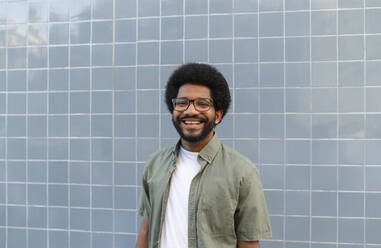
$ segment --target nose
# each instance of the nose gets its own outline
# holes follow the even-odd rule
[[[195,109],[194,102],[195,101],[191,102],[190,103],[188,107],[184,112],[185,113],[189,114],[196,113],[200,113]]]

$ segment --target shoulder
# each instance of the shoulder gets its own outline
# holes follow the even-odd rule
[[[152,174],[156,170],[160,169],[167,164],[173,159],[173,152],[175,148],[175,145],[174,145],[159,150],[156,152],[150,155],[146,163],[144,171],[144,175]]]
[[[252,161],[242,154],[234,149],[226,145],[222,144],[221,148],[221,152],[222,158],[226,163],[232,165],[233,169],[241,171],[243,174],[252,173],[257,173],[257,169],[255,165]]]

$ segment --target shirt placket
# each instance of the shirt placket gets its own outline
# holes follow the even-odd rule
[[[207,161],[206,161],[199,157],[198,160],[201,166],[201,169],[193,179],[191,184],[189,196],[188,209],[188,248],[197,248],[197,211],[199,196],[198,188],[199,188],[201,176],[203,172],[207,165]]]
[[[175,159],[171,167],[168,172],[169,174],[168,181],[167,183],[165,193],[164,191],[162,206],[160,222],[160,230],[159,237],[158,241],[155,246],[158,247],[160,247],[161,240],[164,223],[165,216],[166,212],[166,209],[168,201],[170,188],[172,177],[176,169],[176,164]]]

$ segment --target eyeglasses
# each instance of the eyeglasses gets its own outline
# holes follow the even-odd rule
[[[208,98],[197,98],[193,100],[188,99],[184,97],[180,97],[182,98],[173,98],[172,101],[174,109],[175,110],[180,112],[184,112],[185,111],[189,108],[191,102],[192,103],[193,103],[195,109],[199,112],[205,112],[209,110],[213,105],[213,100]]]

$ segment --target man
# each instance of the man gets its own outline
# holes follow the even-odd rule
[[[167,107],[172,114],[172,121],[181,138],[176,145],[153,154],[147,163],[143,176],[141,197],[138,210],[143,217],[143,221],[137,242],[137,248],[215,248],[259,248],[258,240],[271,237],[271,231],[266,204],[259,176],[256,168],[247,158],[230,148],[222,144],[214,131],[215,126],[221,122],[229,107],[231,100],[228,84],[222,74],[213,67],[205,64],[190,63],[179,67],[171,76],[168,81],[165,94]]]

